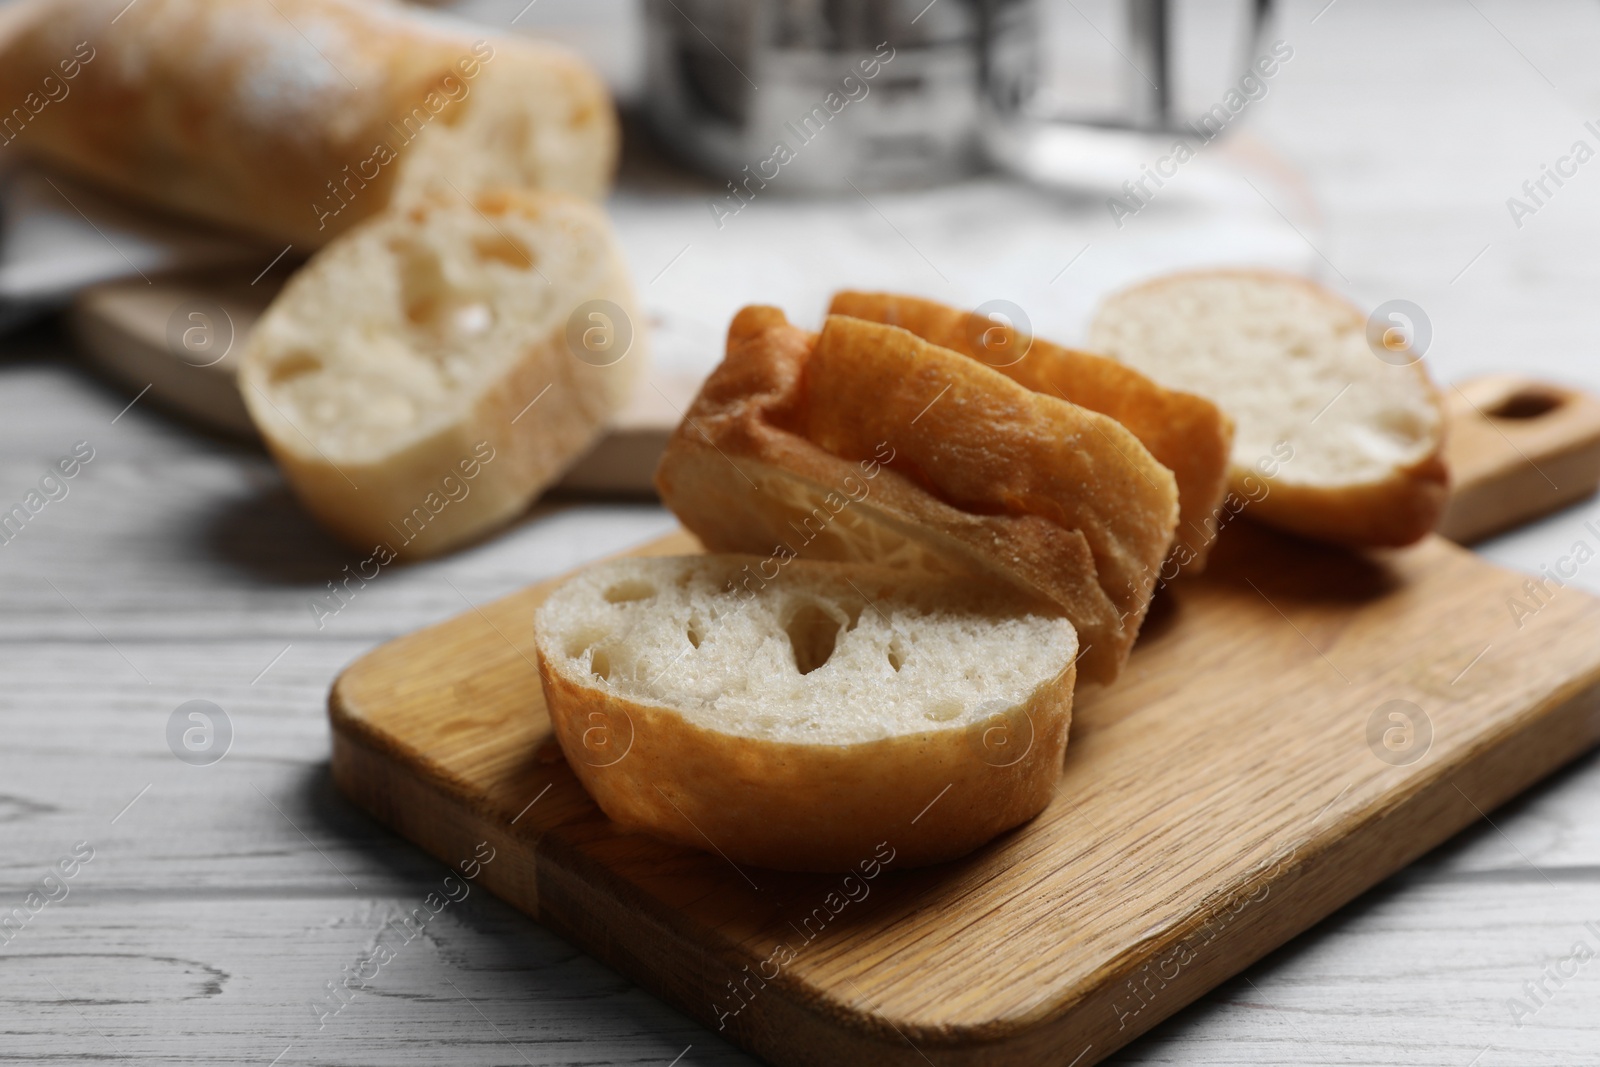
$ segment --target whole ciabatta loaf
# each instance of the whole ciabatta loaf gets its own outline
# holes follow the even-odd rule
[[[618,559],[582,571],[553,592],[535,616],[538,660],[549,716],[569,765],[611,819],[744,864],[794,870],[848,870],[888,843],[900,868],[957,857],[1040,812],[1053,797],[1068,737],[1077,643],[1070,624],[1017,593],[961,581],[923,581],[869,567],[790,561],[778,568],[759,556]]]
[[[1055,396],[1118,420],[1143,443],[1155,459],[1175,474],[1181,511],[1168,570],[1200,571],[1216,537],[1218,517],[1226,490],[1233,422],[1210,399],[1163,387],[1135,369],[1102,355],[1070,349],[1036,337],[1026,337],[1014,328],[931,300],[896,294],[845,291],[834,295],[829,312],[899,326],[934,344],[974,357],[1032,390]]]
[[[1439,396],[1421,363],[1379,358],[1367,340],[1366,316],[1344,299],[1302,278],[1270,272],[1217,270],[1159,278],[1108,298],[1098,311],[1090,332],[1090,346],[1124,361],[1162,383],[1210,397],[1235,419],[1231,480],[1234,491],[1249,502],[1247,515],[1305,536],[1351,546],[1396,546],[1412,543],[1432,531],[1448,499],[1448,473],[1442,457],[1444,416]]]
[[[603,212],[592,203],[555,193],[483,193],[469,203],[448,194],[370,219],[326,247],[293,277],[250,334],[240,370],[240,389],[255,422],[299,498],[318,519],[359,550],[384,545],[401,557],[433,554],[478,536],[513,518],[590,447],[629,394],[647,356],[636,315],[627,270]]]
[[[616,120],[604,86],[582,61],[551,45],[481,35],[385,0],[54,0],[28,0],[3,20],[12,27],[0,44],[0,99],[19,108],[0,136],[12,153],[27,153],[150,204],[311,249],[395,201],[429,187],[468,194],[496,186],[550,189],[598,198],[609,184],[617,147]]]
[[[1141,626],[1178,520],[1175,478],[1120,422],[1051,396],[1034,392],[964,355],[930,344],[903,329],[843,316],[830,316],[819,335],[795,328],[776,308],[748,307],[730,325],[726,357],[708,378],[663,455],[655,480],[666,506],[710,549],[882,564],[929,575],[963,574],[1019,587],[1054,602],[1076,628],[1084,647],[1082,674],[1096,682],[1115,679]]]

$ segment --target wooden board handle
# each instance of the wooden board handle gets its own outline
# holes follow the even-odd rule
[[[1508,374],[1484,376],[1444,387],[1448,427],[1446,457],[1452,476],[1451,498],[1437,530],[1442,536],[1467,545],[1554,511],[1593,494],[1600,485],[1600,397],[1577,389]]]

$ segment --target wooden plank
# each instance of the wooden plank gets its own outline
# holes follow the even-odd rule
[[[96,859],[77,880],[69,900],[46,910],[27,933],[0,954],[0,1015],[6,1019],[4,1057],[9,1061],[192,1063],[265,1066],[282,1053],[279,1067],[313,1064],[523,1064],[574,1067],[599,1063],[665,1067],[692,1045],[677,1067],[757,1062],[477,888],[440,912],[378,972],[355,984],[348,1007],[322,1021],[309,1006],[369,951],[386,924],[415,909],[445,873],[439,866],[383,893],[210,894],[174,886],[139,894],[102,891],[92,881]],[[1334,1063],[1390,1063],[1490,1067],[1586,1062],[1600,1038],[1600,1019],[1593,1010],[1598,962],[1588,964],[1518,1028],[1506,1004],[1581,938],[1600,945],[1583,920],[1594,913],[1594,884],[1558,881],[1554,888],[1535,878],[1493,886],[1458,880],[1402,881],[1347,908],[1295,944],[1197,1002],[1183,1017],[1113,1057],[1122,1065],[1304,1064],[1309,1046]]]
[[[415,913],[449,873],[436,865],[411,885],[372,894],[213,896],[175,887],[143,895],[98,893],[92,883],[98,858],[74,880],[75,889],[0,952],[0,1015],[7,1021],[0,1059],[9,1062],[128,1062],[268,1065],[337,1064],[629,1064],[663,1067],[692,1045],[684,1064],[751,1064],[749,1058],[474,887],[421,922]],[[393,955],[379,966],[360,966],[381,942]]]
[[[536,515],[493,542],[430,566],[397,571],[320,633],[301,619],[325,554],[264,461],[144,411],[148,396],[116,425],[117,445],[93,491],[69,499],[45,539],[0,550],[4,629],[2,793],[53,807],[0,825],[9,889],[24,887],[32,858],[49,863],[75,817],[159,751],[157,702],[191,685],[228,703],[293,634],[296,649],[256,687],[248,716],[262,753],[182,777],[183,791],[101,876],[145,894],[140,905],[85,887],[27,947],[72,972],[103,977],[91,1002],[55,1000],[43,977],[78,995],[56,970],[15,969],[0,953],[0,1059],[26,1062],[113,1059],[98,1026],[136,1063],[266,1064],[288,1044],[304,999],[380,921],[384,901],[325,885],[315,851],[288,826],[249,820],[250,780],[279,800],[319,773],[327,758],[325,692],[335,670],[365,647],[460,609],[448,580],[479,602],[640,539],[663,524],[656,510],[591,507]],[[1313,228],[1276,201],[1364,295],[1413,297],[1433,315],[1438,342],[1429,356],[1443,380],[1508,363],[1600,387],[1589,310],[1600,273],[1596,201],[1572,189],[1513,232],[1504,200],[1572,135],[1546,84],[1467,5],[1335,5],[1286,8],[1279,23],[1296,56],[1238,138],[1266,140],[1308,173],[1327,220]],[[1559,957],[1598,908],[1600,764],[1592,757],[1467,831],[1113,1057],[1119,1065],[1358,1063],[1491,1067],[1591,1063],[1600,1049],[1593,962],[1524,1028],[1512,1026],[1504,1002]],[[752,1062],[538,926],[478,895],[461,922],[407,955],[329,1029],[292,1047],[278,1064],[523,1064],[445,984],[451,980],[536,1064],[614,1063],[677,1064]],[[872,200],[952,280],[951,300],[1012,296],[1069,340],[1101,289],[1161,268],[1261,258],[1235,240],[1236,216],[1153,207],[1113,235],[1098,207],[995,191],[990,184]],[[641,284],[694,245],[648,292],[655,309],[698,318],[685,353],[715,351],[718,322],[747,298],[818,310],[835,284],[939,286],[942,279],[866,205],[762,202],[723,231],[710,231],[700,188],[663,189],[637,179],[611,202]],[[8,339],[0,399],[0,482],[13,500],[63,444],[105,427],[133,395],[75,373],[62,342]],[[1588,57],[1600,39],[1590,6],[1567,3],[1528,10],[1531,60],[1574,92],[1598,76]],[[230,973],[221,993],[183,1000],[144,984],[130,961],[95,956],[104,949],[194,960]],[[372,871],[426,863],[416,849],[358,819],[307,830],[342,864],[365,851]],[[1564,553],[1595,505],[1494,545],[1495,557],[1530,571]],[[155,697],[40,580],[44,568],[97,623],[152,654],[163,670]],[[1334,285],[1345,283],[1248,188],[1242,194]],[[1088,251],[1036,302],[1010,291],[1037,278],[1040,292],[1088,242]],[[248,553],[202,533],[226,513]],[[951,218],[981,217],[963,242],[938,243]],[[1413,137],[1407,153],[1370,131],[1397,122]],[[215,888],[209,902],[186,888],[196,878]],[[1024,220],[1029,232],[994,231],[1007,217]],[[1380,76],[1350,77],[1356,54]],[[522,3],[493,12],[502,26]]]
[[[327,784],[327,681],[365,648],[541,576],[559,572],[667,527],[659,508],[616,505],[542,512],[495,541],[439,563],[396,569],[318,632],[304,598],[350,557],[304,522],[265,458],[195,440],[138,406],[110,428],[126,400],[53,362],[11,364],[5,372],[0,483],[18,490],[83,432],[107,448],[39,527],[0,552],[5,656],[0,721],[9,741],[0,764],[0,882],[13,902],[67,844],[89,835],[106,848],[59,912],[49,910],[15,947],[25,966],[0,953],[0,996],[8,1022],[4,1054],[24,1060],[93,1056],[86,1016],[137,1062],[267,1063],[293,1039],[307,994],[347,964],[393,908],[416,903],[441,868],[352,809]],[[1478,1067],[1581,1061],[1595,1042],[1591,969],[1520,1030],[1510,1024],[1504,1004],[1594,917],[1600,775],[1594,759],[1458,837],[1281,952],[1207,998],[1115,1057],[1115,1063],[1262,1063],[1384,1060],[1461,1067],[1493,1043]],[[450,1045],[468,1062],[523,1062],[444,983],[453,980],[535,1063],[667,1062],[692,1043],[681,1063],[749,1061],[547,932],[477,894],[456,929],[441,925],[325,1031],[307,1033],[279,1063],[433,1062]],[[160,732],[175,704],[198,695],[223,703],[240,727],[234,753],[211,769],[176,765]],[[181,1000],[145,983],[129,953],[181,959],[230,974],[221,994]],[[47,575],[154,680],[147,687],[81,617],[49,589]],[[96,831],[153,777],[156,785],[105,837]],[[103,977],[87,999],[37,954],[69,973]],[[1581,515],[1545,526],[1551,536],[1579,535]],[[256,686],[251,681],[289,641],[295,646]],[[362,888],[352,891],[317,850],[322,850]],[[309,840],[269,807],[261,792],[280,805]],[[57,999],[45,975],[74,999]]]
[[[1317,547],[1241,523],[1229,529],[1207,574],[1167,588],[1119,684],[1081,691],[1059,799],[1036,820],[965,859],[939,868],[888,875],[835,923],[819,911],[837,879],[758,872],[750,879],[719,859],[618,831],[592,805],[551,743],[532,657],[532,611],[547,587],[540,585],[375,650],[343,674],[331,694],[335,780],[357,803],[437,855],[449,855],[470,835],[521,857],[486,878],[488,888],[774,1063],[1042,1063],[1100,1059],[1600,740],[1600,600],[1568,592],[1519,620],[1507,607],[1524,582],[1435,537],[1413,549],[1360,556]],[[1431,738],[1408,762],[1382,744],[1395,706]],[[765,982],[749,977],[783,945],[796,959]],[[686,534],[648,545],[651,554],[694,550]]]

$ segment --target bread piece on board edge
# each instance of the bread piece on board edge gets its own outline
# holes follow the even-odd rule
[[[834,295],[828,313],[899,326],[932,343],[977,359],[1034,391],[1055,396],[1117,420],[1139,438],[1157,461],[1174,472],[1178,487],[1181,514],[1167,571],[1200,572],[1215,540],[1222,504],[1228,485],[1228,465],[1233,436],[1232,422],[1215,404],[1201,396],[1165,388],[1129,366],[1100,355],[1071,349],[1022,334],[1010,325],[924,298],[888,293],[842,291]]]
[[[1077,643],[1070,624],[1021,592],[965,579],[930,581],[871,567],[789,560],[771,579],[761,578],[762,557],[717,555],[613,560],[582,571],[551,593],[536,615],[538,663],[550,719],[569,765],[612,820],[745,864],[788,870],[845,871],[890,852],[897,868],[951,860],[1036,815],[1053,798],[1068,738]]]
[[[1310,538],[1354,547],[1407,545],[1421,539],[1435,527],[1448,500],[1449,474],[1443,458],[1445,423],[1442,401],[1419,358],[1369,341],[1368,317],[1345,299],[1304,278],[1272,271],[1214,270],[1161,277],[1110,296],[1099,308],[1090,331],[1091,346],[1131,365],[1164,384],[1210,397],[1236,420],[1230,482],[1252,518]]]
[[[646,345],[627,270],[602,210],[585,200],[549,193],[491,191],[469,203],[446,195],[372,218],[324,249],[296,274],[249,334],[239,384],[251,416],[301,502],[326,527],[357,549],[414,558],[445,551],[508,523],[587,451],[627,399],[646,362]]]
[[[655,481],[664,502],[709,549],[883,564],[932,576],[969,575],[1018,586],[1055,603],[1078,630],[1083,678],[1114,680],[1139,630],[1178,517],[1174,477],[1120,423],[1053,397],[1035,393],[971,359],[930,344],[899,328],[834,315],[818,335],[796,328],[774,307],[742,309],[730,326],[727,352],[668,443]]]
[[[619,146],[617,119],[603,83],[581,59],[556,46],[521,38],[493,38],[474,27],[383,0],[94,0],[42,0],[29,5],[27,18],[0,19],[14,28],[0,44],[0,98],[26,107],[27,122],[9,125],[1,138],[8,147],[145,203],[310,250],[386,207],[432,190],[471,195],[489,187],[542,188],[598,199],[609,186]]]

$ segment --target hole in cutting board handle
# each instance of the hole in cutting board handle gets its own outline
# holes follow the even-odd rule
[[[1518,389],[1485,412],[1492,418],[1514,420],[1525,420],[1540,417],[1562,406],[1566,401],[1565,397],[1548,389],[1534,386],[1529,386]]]

